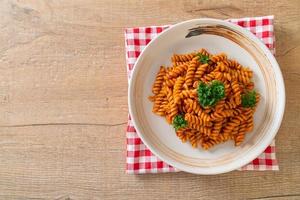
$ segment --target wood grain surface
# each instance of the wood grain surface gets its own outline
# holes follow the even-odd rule
[[[151,0],[137,1],[109,0],[105,1],[95,0],[0,0],[0,166],[0,199],[119,199],[206,199],[300,199],[300,141],[299,137],[300,113],[300,1],[267,0],[261,1],[244,0],[224,1],[217,0],[189,1],[165,1]],[[276,57],[281,67],[286,85],[287,101],[284,119],[276,139],[280,171],[270,172],[235,171],[230,173],[213,176],[199,176],[181,172],[163,174],[125,175],[125,130],[128,110],[127,103],[127,85],[123,33],[125,27],[171,24],[185,20],[202,17],[225,18],[268,15],[275,14]]]

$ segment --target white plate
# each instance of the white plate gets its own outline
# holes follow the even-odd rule
[[[166,30],[153,40],[149,44],[140,55],[135,65],[129,87],[129,109],[135,127],[142,140],[150,150],[162,160],[178,169],[188,172],[200,174],[216,174],[231,171],[239,168],[245,165],[254,159],[265,150],[275,136],[280,126],[284,111],[285,103],[285,92],[283,78],[279,67],[274,57],[264,44],[250,32],[234,24],[220,20],[212,19],[196,19],[177,24]],[[153,103],[148,100],[148,96],[150,96],[153,82],[161,65],[170,66],[171,64],[170,59],[173,54],[192,52],[201,48],[205,48],[211,53],[215,54],[223,52],[227,54],[229,58],[235,59],[244,66],[250,67],[254,73],[254,81],[256,89],[262,97],[254,117],[255,125],[254,130],[250,133],[248,133],[245,140],[241,146],[235,147],[232,142],[228,142],[218,145],[207,151],[192,148],[189,143],[182,143],[177,137],[173,128],[166,123],[165,119],[152,113],[152,109]],[[191,37],[186,37],[191,31],[196,34]]]

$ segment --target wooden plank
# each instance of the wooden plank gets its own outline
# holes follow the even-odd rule
[[[138,1],[128,0],[102,1],[84,0],[64,1],[5,0],[0,3],[0,147],[0,199],[171,199],[300,199],[300,145],[297,129],[299,125],[300,95],[300,69],[298,65],[300,50],[300,3],[296,0],[287,2],[271,0],[263,1],[192,1]],[[280,171],[276,172],[235,172],[214,176],[198,176],[184,173],[152,174],[134,176],[125,174],[125,129],[127,118],[127,79],[126,74],[123,31],[125,27],[171,24],[189,19],[204,17],[211,17],[223,19],[237,17],[266,15],[275,14],[275,23],[277,58],[284,75],[287,95],[286,113],[277,138],[277,147]]]

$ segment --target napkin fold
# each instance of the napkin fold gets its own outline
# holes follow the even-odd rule
[[[131,174],[156,173],[165,172],[175,172],[180,171],[175,168],[162,161],[153,154],[143,143],[139,137],[132,123],[130,115],[129,114],[126,132],[127,144],[126,173]],[[130,80],[132,71],[135,63],[138,57],[147,44],[161,32],[171,26],[169,25],[162,26],[151,26],[147,27],[125,28],[125,41],[126,57],[128,77],[128,81]],[[231,19],[225,20],[238,25],[250,31],[260,39],[270,50],[275,55],[275,49],[274,44],[275,40],[273,22],[274,16],[263,16],[261,17],[255,17],[235,19]],[[238,170],[257,170],[261,171],[266,170],[279,170],[278,164],[276,159],[275,150],[275,139],[265,150],[261,155],[245,166],[244,166]]]

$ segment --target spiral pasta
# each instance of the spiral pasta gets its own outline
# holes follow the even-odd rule
[[[168,67],[161,66],[156,76],[152,89],[153,95],[149,96],[149,100],[153,103],[153,112],[158,115],[166,118],[167,122],[175,127],[178,138],[183,142],[188,142],[195,148],[199,147],[206,150],[216,145],[230,140],[234,141],[235,146],[241,145],[244,140],[247,133],[253,130],[254,124],[254,120],[253,116],[260,99],[260,95],[253,90],[255,85],[252,81],[253,73],[250,69],[243,66],[236,61],[228,59],[227,55],[223,53],[214,55],[203,49],[185,54],[174,54],[171,58],[172,66]],[[208,98],[214,92],[219,97],[213,101],[210,99],[202,103],[201,98]],[[220,88],[214,89],[208,89],[217,81]],[[204,94],[205,90],[210,91]],[[203,86],[201,91],[200,86]]]

